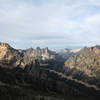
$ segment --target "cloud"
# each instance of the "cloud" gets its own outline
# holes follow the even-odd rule
[[[43,47],[48,46],[51,48],[62,48],[71,47],[88,45],[99,44],[100,42],[99,38],[100,36],[99,32],[100,30],[99,25],[100,27],[100,1],[98,0],[54,0],[27,0],[1,0],[0,3],[0,39],[1,41],[5,41],[11,44],[17,48],[24,48],[40,46]]]
[[[93,24],[97,25],[100,24],[100,13],[96,14],[86,18],[85,20],[89,23],[93,25]]]

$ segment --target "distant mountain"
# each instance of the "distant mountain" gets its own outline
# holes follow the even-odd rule
[[[75,78],[75,74],[77,79],[79,78],[84,81],[89,81],[89,83],[98,85],[99,87],[100,85],[100,46],[98,45],[97,45],[89,48],[84,48],[75,55],[74,55],[67,60],[66,60],[64,68],[66,74],[73,75],[74,79]]]
[[[35,61],[33,60],[38,59],[42,67],[43,66],[49,66],[50,69],[53,69],[61,71],[62,70],[62,66],[63,66],[65,59],[64,61],[63,57],[58,54],[54,51],[51,50],[47,48],[43,48],[37,47],[36,49],[30,48],[26,50],[22,51],[24,56],[23,59],[23,63],[24,61],[25,65],[28,63],[30,63],[30,61]]]
[[[56,53],[60,56],[65,59],[67,59],[75,54],[81,50],[80,48],[78,49],[65,49],[56,51]]]
[[[56,53],[52,51],[47,48],[40,49],[42,48],[38,47],[35,49],[32,48],[25,50],[24,55],[25,56],[33,57],[37,59],[43,60],[56,59]]]

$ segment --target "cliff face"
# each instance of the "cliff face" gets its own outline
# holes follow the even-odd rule
[[[86,75],[87,76],[91,78],[92,78],[96,79],[94,80],[93,80],[95,84],[99,84],[100,80],[100,46],[93,46],[95,47],[86,48],[82,49],[79,53],[71,57],[65,62],[65,66],[64,67],[65,73],[71,72],[70,73],[72,74],[70,75],[75,75],[75,74],[79,77]],[[99,82],[96,81],[96,82],[94,81],[97,79]],[[85,77],[81,77],[83,78]],[[80,79],[82,80],[84,79]]]
[[[36,49],[32,49],[32,48],[25,50],[24,54],[25,56],[29,56],[29,57],[38,59],[42,60],[46,61],[44,60],[56,59],[57,55],[56,53],[52,51],[47,48],[40,49],[42,48],[38,47]]]
[[[35,49],[31,48],[26,50],[19,50],[12,48],[9,44],[5,43],[0,43],[0,63],[3,67],[7,67],[9,64],[9,69],[11,64],[12,68],[13,67],[21,66],[19,67],[23,68],[27,65],[28,65],[33,61],[36,59],[38,59],[41,63],[46,64],[52,64],[50,65],[55,66],[55,62],[59,61],[61,60],[60,56],[59,56],[54,52],[48,49],[49,48],[44,48],[42,49],[38,47]]]
[[[0,43],[0,64],[7,65],[16,65],[17,61],[20,60],[21,56],[21,55],[18,50],[16,50],[9,45],[10,44],[4,43]]]
[[[23,57],[23,61],[25,65],[29,64],[30,63],[36,59],[38,59],[42,67],[43,66],[49,66],[49,68],[57,70],[60,70],[60,72],[64,63],[64,59],[55,52],[48,49],[49,48],[45,48],[41,49],[42,48],[38,47],[35,49],[31,48],[23,51],[22,52],[24,56]]]

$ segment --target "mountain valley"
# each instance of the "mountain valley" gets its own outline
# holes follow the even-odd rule
[[[67,100],[65,99],[72,100],[86,100],[91,99],[95,100],[96,98],[100,98],[100,58],[100,46],[97,45],[93,47],[91,47],[80,49],[75,49],[73,50],[67,49],[59,51],[54,51],[50,50],[47,48],[41,49],[39,46],[35,49],[32,48],[24,50],[12,48],[9,44],[5,43],[0,43],[0,99],[4,100],[8,99],[9,100]]]

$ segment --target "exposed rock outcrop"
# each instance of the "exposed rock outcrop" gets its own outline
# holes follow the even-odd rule
[[[24,69],[26,65],[29,65],[30,63],[35,61],[35,59],[38,59],[41,64],[46,64],[51,66],[51,68],[55,67],[57,66],[55,62],[59,62],[59,65],[61,62],[61,64],[63,63],[63,59],[61,59],[61,57],[56,54],[56,53],[52,51],[47,48],[40,49],[42,48],[38,47],[35,49],[31,48],[26,50],[21,50],[21,49],[19,50],[12,48],[9,44],[5,43],[0,43],[0,64],[4,67],[8,67],[8,65],[10,69],[12,67],[16,67],[19,66]],[[11,65],[11,67],[9,66]]]
[[[73,56],[68,59],[65,63],[64,69],[66,74],[69,72],[71,73],[69,74],[74,76],[76,75],[82,79],[80,80],[87,80],[87,81],[91,80],[90,84],[91,83],[98,85],[100,84],[99,81],[100,83],[100,46],[93,46],[95,47],[85,48],[80,51],[80,52]],[[97,79],[98,81],[98,82],[96,81]],[[88,77],[90,78],[87,78]]]
[[[18,62],[16,61],[19,61],[22,55],[21,54],[19,51],[11,47],[9,44],[5,43],[0,43],[0,64],[5,65],[2,67],[6,67],[6,65],[12,65],[13,67],[16,66]]]

